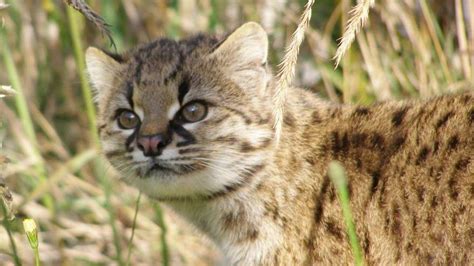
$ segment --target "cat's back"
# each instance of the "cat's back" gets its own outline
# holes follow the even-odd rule
[[[430,263],[466,263],[474,259],[474,194],[474,94],[470,92],[458,94],[446,95],[422,101],[382,103],[367,107],[334,107],[329,111],[319,111],[320,118],[311,122],[318,140],[311,152],[319,154],[318,161],[314,166],[315,171],[326,171],[328,162],[335,160],[342,162],[348,174],[351,200],[361,244],[368,261],[374,263]],[[323,223],[335,217],[328,217],[335,212],[330,211],[325,215],[324,209],[337,208],[338,201],[325,204],[319,223]],[[318,117],[318,111],[311,116]]]

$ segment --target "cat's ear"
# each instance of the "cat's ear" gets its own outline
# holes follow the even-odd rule
[[[242,69],[247,69],[252,66],[260,67],[267,62],[268,48],[268,37],[266,32],[258,23],[252,22],[248,22],[237,29],[226,38],[216,49],[211,56],[215,56],[224,59],[227,65],[231,67],[235,70]]]
[[[92,87],[95,101],[97,102],[105,92],[113,86],[113,80],[118,76],[121,65],[121,59],[117,56],[110,55],[104,52],[99,49],[93,47],[89,47],[86,52],[85,58],[87,70]]]

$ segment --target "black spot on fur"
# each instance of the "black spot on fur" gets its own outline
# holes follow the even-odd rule
[[[396,237],[398,243],[401,239],[402,228],[401,221],[401,211],[400,207],[396,204],[393,206],[392,213],[392,225],[391,230],[392,234]]]
[[[394,152],[398,151],[405,142],[405,138],[407,137],[404,136],[399,136],[395,137],[395,138],[393,142],[392,147],[393,152]]]
[[[474,109],[471,109],[468,114],[468,119],[469,123],[472,123],[470,124],[474,123]]]
[[[425,191],[423,187],[419,187],[416,189],[417,195],[419,202],[424,202],[425,195]]]
[[[439,141],[435,141],[433,145],[433,153],[436,153],[438,151],[439,147]]]
[[[364,107],[357,107],[353,113],[353,116],[364,116],[370,114],[370,110],[368,108]]]
[[[290,127],[294,127],[295,125],[295,119],[293,115],[287,112],[284,116],[283,121],[284,124]]]
[[[339,241],[343,241],[344,239],[344,235],[343,230],[336,225],[335,221],[331,220],[330,220],[326,222],[326,228],[327,232],[333,236]]]
[[[348,134],[349,133],[345,132],[342,138],[341,149],[344,154],[348,152],[349,146],[350,145],[349,140]]]
[[[451,117],[455,114],[451,111],[447,113],[440,118],[436,123],[435,127],[437,130],[442,127],[442,126],[446,124],[450,117]]]
[[[371,195],[373,195],[376,191],[381,175],[380,171],[374,171],[371,176],[371,181],[372,179],[371,186]]]
[[[351,141],[352,145],[356,147],[361,147],[365,145],[365,142],[368,137],[369,136],[365,133],[354,133],[353,135],[352,133]]]
[[[367,257],[370,253],[370,249],[371,245],[370,238],[367,232],[367,230],[364,234],[364,236],[363,247],[364,253]]]
[[[448,182],[449,193],[451,198],[454,200],[456,200],[458,198],[459,192],[457,190],[455,178],[451,177]]]
[[[335,118],[341,115],[342,111],[342,108],[341,107],[337,107],[332,110],[331,111],[331,118]]]
[[[420,151],[416,160],[416,165],[418,165],[426,160],[430,152],[429,148],[426,146],[424,146]]]
[[[448,150],[452,150],[457,148],[455,147],[457,147],[459,143],[459,139],[457,135],[455,135],[451,137],[448,141],[448,147],[447,145]]]
[[[324,201],[326,197],[326,194],[328,190],[330,183],[329,177],[326,175],[322,183],[321,188],[318,194],[315,195],[315,203],[314,218],[316,223],[319,224],[321,221],[324,214]]]
[[[371,144],[372,144],[374,148],[383,148],[384,146],[384,139],[382,135],[378,133],[374,133],[372,136],[371,140]]]
[[[391,120],[393,125],[395,126],[399,126],[401,125],[406,114],[408,110],[406,107],[405,107],[400,110],[394,113]]]
[[[340,152],[341,148],[341,146],[339,136],[339,132],[335,131],[333,131],[330,136],[331,145],[333,154],[336,154]]]
[[[430,204],[432,208],[436,208],[438,205],[438,199],[436,195],[434,196],[433,197]]]
[[[458,171],[462,171],[466,169],[469,163],[469,159],[468,158],[465,158],[458,160],[455,165],[455,169]]]
[[[311,122],[314,124],[321,123],[322,121],[322,120],[318,111],[313,111],[312,115],[311,116]]]

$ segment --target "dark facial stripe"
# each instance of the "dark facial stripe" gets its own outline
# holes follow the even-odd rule
[[[126,86],[126,98],[132,110],[134,109],[133,94],[134,90],[133,83],[129,81]]]
[[[180,155],[188,153],[194,153],[199,152],[202,150],[198,148],[184,148],[186,149],[182,149],[177,152],[180,154]]]
[[[110,158],[119,156],[123,155],[123,151],[121,150],[111,150],[113,151],[108,151],[104,153],[106,157]]]
[[[250,119],[250,117],[241,111],[233,108],[220,105],[220,107],[224,108],[242,117],[244,120],[246,124],[250,124],[252,123],[252,119]]]
[[[185,128],[178,124],[172,122],[170,126],[172,130],[173,131],[178,135],[183,138],[184,138],[184,141],[177,143],[177,147],[181,147],[189,145],[194,144],[196,141],[195,137],[188,131]]]
[[[143,62],[141,58],[136,56],[137,64],[134,75],[134,81],[138,84],[140,83],[141,79],[141,75],[143,64]]]
[[[183,56],[181,51],[178,48],[178,51],[176,52],[178,55],[178,59],[175,65],[173,70],[170,73],[164,80],[164,84],[167,85],[170,81],[175,79],[178,73],[182,71],[183,60]]]
[[[135,139],[137,135],[138,131],[138,127],[139,128],[138,126],[134,131],[126,140],[125,147],[128,152],[130,152],[134,149],[130,146]]]
[[[184,98],[187,93],[188,93],[189,89],[189,81],[187,77],[184,77],[179,86],[178,91],[178,99],[181,106]]]

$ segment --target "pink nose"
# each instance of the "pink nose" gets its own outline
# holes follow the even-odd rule
[[[163,137],[159,134],[155,135],[149,136],[139,136],[137,140],[137,145],[140,150],[142,150],[144,155],[147,156],[159,156],[161,153],[163,146]]]

